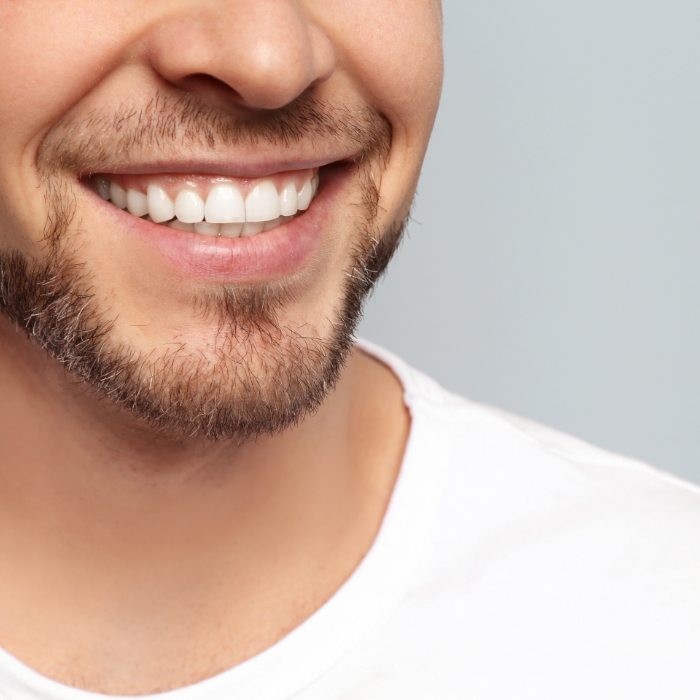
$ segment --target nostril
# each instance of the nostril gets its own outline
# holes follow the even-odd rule
[[[230,101],[232,98],[238,101],[242,101],[242,96],[228,83],[212,75],[205,73],[194,73],[180,78],[177,82],[177,86],[194,94],[204,95],[208,95],[219,98],[223,97]]]

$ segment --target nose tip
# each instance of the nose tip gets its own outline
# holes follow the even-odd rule
[[[149,55],[152,66],[167,81],[191,92],[210,88],[213,82],[225,88],[231,98],[249,108],[276,109],[287,105],[313,85],[328,79],[335,68],[335,54],[329,37],[301,10],[300,3],[283,0],[258,0],[254,2],[220,3],[193,3],[193,10],[160,19],[149,40]]]

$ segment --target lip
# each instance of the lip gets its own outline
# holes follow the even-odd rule
[[[301,171],[321,168],[331,165],[347,165],[355,161],[358,155],[354,151],[306,158],[284,159],[265,158],[258,155],[252,160],[239,156],[232,160],[203,158],[151,160],[137,164],[131,163],[112,163],[98,171],[105,175],[140,175],[161,173],[165,174],[208,173],[221,177],[238,178],[263,178],[295,171]],[[80,178],[95,173],[79,173]]]
[[[185,232],[138,218],[104,200],[83,182],[82,185],[95,205],[112,220],[116,230],[135,240],[148,256],[154,255],[156,264],[161,263],[180,276],[204,281],[250,283],[276,280],[290,276],[309,265],[319,251],[339,194],[351,171],[348,167],[334,165],[322,171],[320,187],[309,209],[288,222],[270,231],[247,237],[228,238]]]

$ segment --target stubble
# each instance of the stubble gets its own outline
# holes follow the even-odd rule
[[[401,238],[405,221],[394,221],[383,231],[377,226],[379,193],[369,170],[383,164],[392,138],[386,121],[374,112],[337,109],[308,97],[262,119],[246,122],[197,103],[192,97],[174,99],[159,94],[140,112],[124,107],[112,114],[90,114],[79,123],[61,123],[50,133],[40,149],[38,163],[48,214],[42,238],[45,253],[35,260],[18,251],[0,251],[0,310],[73,378],[93,392],[97,398],[119,408],[144,429],[169,439],[203,438],[212,441],[232,439],[240,443],[289,428],[318,407],[336,383],[349,352],[365,298],[391,258]],[[347,262],[329,331],[321,335],[312,320],[297,329],[281,320],[286,306],[295,300],[295,289],[280,283],[243,287],[224,285],[192,300],[192,315],[214,328],[215,345],[206,353],[183,342],[141,352],[123,341],[115,330],[116,313],[98,300],[96,279],[71,250],[71,228],[76,214],[74,193],[66,172],[82,177],[98,171],[115,158],[158,150],[175,141],[202,144],[215,150],[218,145],[262,142],[287,146],[301,140],[339,135],[358,144],[357,177],[361,203],[352,249]]]

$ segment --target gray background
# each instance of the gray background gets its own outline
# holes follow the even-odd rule
[[[700,287],[700,4],[697,0],[445,0],[446,81],[442,105],[420,185],[409,236],[369,304],[359,334],[386,346],[461,394],[543,422],[617,452],[633,456],[700,483],[700,338],[697,307]]]

